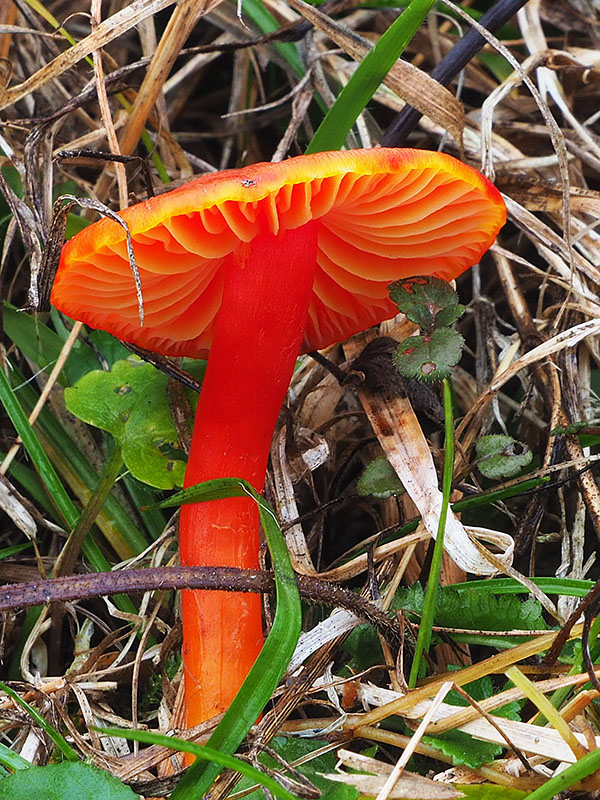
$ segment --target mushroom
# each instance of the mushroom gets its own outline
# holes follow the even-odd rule
[[[505,206],[497,190],[478,172],[444,153],[383,148],[314,154],[207,175],[120,212],[130,231],[141,281],[144,319],[140,324],[136,286],[130,265],[124,228],[106,218],[81,231],[64,246],[52,294],[53,304],[71,317],[110,332],[125,341],[170,356],[210,357],[197,409],[185,486],[220,477],[240,477],[262,490],[273,431],[299,354],[327,347],[398,313],[387,292],[389,282],[417,274],[432,274],[450,281],[480,259],[505,221]],[[254,661],[263,641],[260,600],[257,595],[186,590],[182,599],[187,725],[192,726],[226,710]],[[252,499],[234,498],[182,507],[180,523],[180,561],[187,565],[223,565],[253,569],[258,567],[259,537],[257,510]]]

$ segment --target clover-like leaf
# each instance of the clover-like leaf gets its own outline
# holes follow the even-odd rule
[[[452,325],[462,317],[466,310],[464,305],[457,303],[457,304],[444,307],[437,313],[434,322],[434,327],[438,328],[443,327],[448,327]]]
[[[486,477],[494,480],[514,477],[525,467],[531,463],[533,455],[529,447],[525,444],[507,435],[494,434],[481,437],[476,444],[476,451],[479,471]]]
[[[452,369],[460,359],[464,342],[463,338],[456,330],[449,328],[442,328],[422,336],[414,336],[401,342],[394,355],[394,363],[403,376],[431,383],[440,381],[449,376]]]
[[[166,391],[168,378],[151,365],[137,360],[128,359],[116,362],[109,372],[96,370],[89,373],[79,380],[75,386],[65,390],[65,402],[70,412],[87,423],[111,433],[120,443],[124,462],[133,475],[141,481],[160,489],[171,489],[182,485],[185,469],[186,456],[179,447],[177,434],[168,406]]]
[[[396,496],[404,492],[404,487],[397,474],[388,460],[384,455],[375,459],[367,465],[359,479],[357,485],[358,493],[363,496],[370,495],[380,498],[387,498],[391,496]]]
[[[425,331],[453,324],[464,312],[464,308],[459,305],[457,295],[449,283],[433,276],[416,276],[389,284],[388,289],[392,300],[407,317]],[[440,317],[440,313],[446,309],[452,309],[447,311]]]

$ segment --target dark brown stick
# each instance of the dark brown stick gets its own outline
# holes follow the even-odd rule
[[[159,590],[188,589],[222,590],[244,592],[273,593],[275,585],[273,573],[263,571],[253,571],[230,567],[162,567],[135,569],[64,577],[19,584],[0,586],[0,612],[52,602],[62,602],[91,597]],[[348,609],[364,620],[370,623],[396,648],[400,642],[396,624],[383,612],[371,603],[348,589],[316,578],[297,575],[296,579],[300,595],[307,600],[333,607],[338,606]]]
[[[431,77],[435,78],[442,86],[447,86],[450,82],[486,44],[485,38],[474,28],[470,28],[467,32],[441,60],[431,73]],[[422,114],[410,105],[406,105],[398,114],[381,139],[381,146],[396,147],[403,146],[409,134],[416,126]],[[480,18],[480,24],[493,34],[526,4],[527,0],[499,0]]]

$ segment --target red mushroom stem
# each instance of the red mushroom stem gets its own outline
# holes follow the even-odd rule
[[[197,412],[185,482],[186,486],[219,477],[241,477],[262,491],[273,432],[300,351],[312,290],[317,252],[317,222],[311,221],[301,227],[275,235],[266,231],[227,257],[224,292]],[[260,599],[258,595],[185,590],[182,601],[187,726],[196,725],[227,709],[259,653],[263,640]],[[256,504],[251,499],[233,498],[182,507],[180,525],[181,560],[183,565],[258,567],[259,527]]]

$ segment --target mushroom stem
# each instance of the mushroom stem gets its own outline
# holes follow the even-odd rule
[[[185,483],[187,487],[211,478],[242,477],[262,491],[273,431],[300,351],[312,291],[317,251],[317,222],[311,221],[298,228],[276,235],[266,232],[241,247],[227,260],[223,300],[216,323],[213,341],[198,406]],[[263,639],[260,597],[246,594],[187,590],[182,595],[183,636],[187,726],[196,725],[226,710],[260,651]],[[180,548],[182,565],[233,566],[251,569],[258,568],[259,526],[256,504],[249,498],[233,498],[181,507]]]

